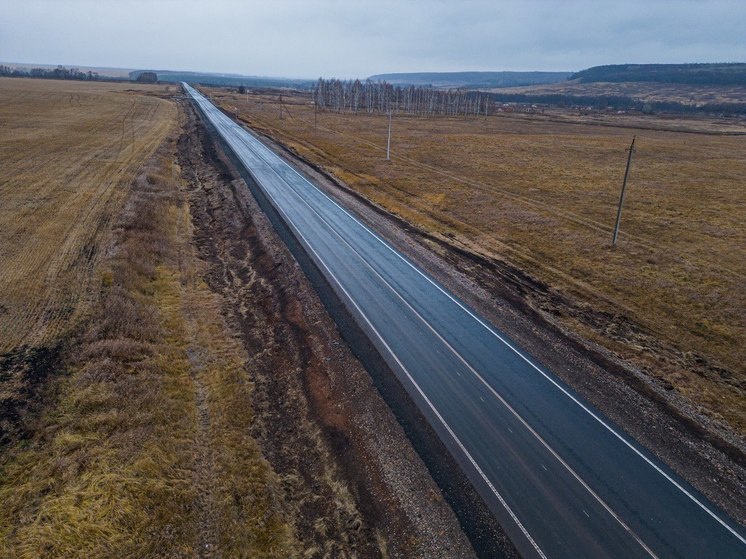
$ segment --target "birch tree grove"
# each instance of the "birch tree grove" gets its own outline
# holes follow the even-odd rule
[[[396,113],[423,116],[443,116],[488,115],[494,111],[494,103],[488,93],[458,89],[443,90],[430,87],[406,86],[394,86],[384,81],[378,82],[354,80],[344,81],[336,79],[327,79],[319,78],[314,88],[313,97],[318,110],[336,112]]]

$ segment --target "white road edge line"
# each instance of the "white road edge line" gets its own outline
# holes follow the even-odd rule
[[[328,228],[335,235],[352,251],[409,310],[415,316],[426,326],[487,389],[541,444],[602,507],[652,558],[658,559],[656,554],[647,545],[614,511],[548,443],[528,423],[473,367],[391,284],[375,269],[361,253],[357,250],[334,228],[331,223],[314,208],[292,185],[286,183],[296,195]],[[281,180],[282,178],[272,167],[269,161],[257,154]],[[486,401],[480,396],[480,401]]]
[[[570,393],[527,357],[457,299],[427,275],[416,267],[378,235],[322,190],[314,185],[298,171],[262,144],[265,148],[308,184],[329,200],[395,255],[450,299],[494,336],[544,377],[564,394],[622,442],[672,484],[744,544],[746,545],[746,539],[737,532],[699,500],[665,472],[624,437]],[[256,141],[261,142],[257,137],[251,135]],[[239,128],[248,133],[244,127]]]
[[[324,268],[369,327],[389,353],[414,387],[462,451],[474,468],[496,497],[529,542],[542,559],[548,559],[541,549],[517,517],[513,511],[482,470],[464,445],[403,364],[385,340],[332,271],[289,217],[281,208],[270,192],[264,192],[274,201],[273,205],[278,212],[283,215],[286,222],[302,240],[306,248],[312,252],[317,262]]]
[[[315,189],[370,234],[379,242],[412,269],[430,283],[481,325],[496,338],[543,376],[547,380],[612,434],[709,515],[746,546],[746,539],[735,530],[646,456],[629,441],[570,393],[550,376],[498,333],[441,286],[413,264],[357,218],[322,190],[316,187],[297,170],[271,151],[255,136],[226,117],[221,111],[219,114],[229,121],[232,125],[249,134],[267,150],[311,187]],[[220,111],[200,93],[193,90],[218,112]]]
[[[517,517],[514,512],[484,473],[467,449],[427,396],[378,331],[367,316],[360,308],[338,279],[321,258],[298,229],[293,225],[296,232],[303,240],[305,245],[312,251],[318,261],[327,271],[348,299],[378,338],[380,342],[390,354],[429,407],[443,425],[477,472],[497,498],[534,549],[542,559],[547,559],[547,557]],[[283,213],[288,222],[292,223],[287,216]]]

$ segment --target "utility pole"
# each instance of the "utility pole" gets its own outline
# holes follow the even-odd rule
[[[625,151],[628,151],[628,156],[624,178],[620,197],[618,210],[613,235],[612,246],[616,246],[619,231],[623,204],[632,158],[633,154],[635,150],[634,147],[636,136],[634,136],[630,147]]]
[[[386,160],[390,162],[390,154],[391,132],[391,128],[392,114],[391,110],[389,110],[388,115],[388,132],[387,147],[387,151]]]

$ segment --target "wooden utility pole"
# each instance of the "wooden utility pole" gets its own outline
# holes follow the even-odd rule
[[[621,192],[618,209],[613,235],[612,246],[616,246],[619,231],[623,204],[632,158],[633,154],[635,150],[634,147],[636,136],[634,136],[630,146],[627,150],[628,152],[628,156],[626,168]]]
[[[390,162],[390,152],[391,132],[391,128],[392,114],[391,110],[389,110],[388,115],[388,132],[387,147],[387,151],[386,160]]]

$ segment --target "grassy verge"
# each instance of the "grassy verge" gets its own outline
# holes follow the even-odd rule
[[[0,469],[0,557],[186,557],[203,556],[290,557],[298,553],[292,525],[287,522],[279,481],[250,435],[252,385],[244,367],[246,356],[239,341],[231,335],[222,319],[217,298],[201,280],[201,265],[191,246],[191,219],[174,160],[175,139],[170,139],[139,174],[127,193],[127,204],[114,226],[114,241],[97,277],[101,287],[89,320],[65,358],[66,372],[54,381],[56,403],[40,418],[32,436],[5,449]]]
[[[277,94],[259,93],[243,96],[212,89],[217,100],[256,129],[271,136],[341,180],[377,204],[421,228],[471,252],[507,262],[562,294],[567,306],[548,310],[547,315],[639,367],[663,387],[676,391],[699,410],[743,433],[746,426],[744,403],[746,321],[745,317],[746,231],[740,210],[746,202],[746,167],[742,155],[746,137],[699,133],[701,121],[685,132],[653,118],[632,122],[625,116],[619,128],[613,120],[589,123],[547,116],[503,115],[477,119],[455,118],[424,119],[395,116],[392,134],[392,162],[385,161],[387,118],[373,115],[315,114],[308,97],[283,95],[282,111]],[[610,244],[627,148],[633,134],[639,136],[618,246],[612,250]],[[714,124],[710,132],[743,128]],[[686,121],[676,126],[686,130]],[[543,301],[535,304],[543,312]]]

